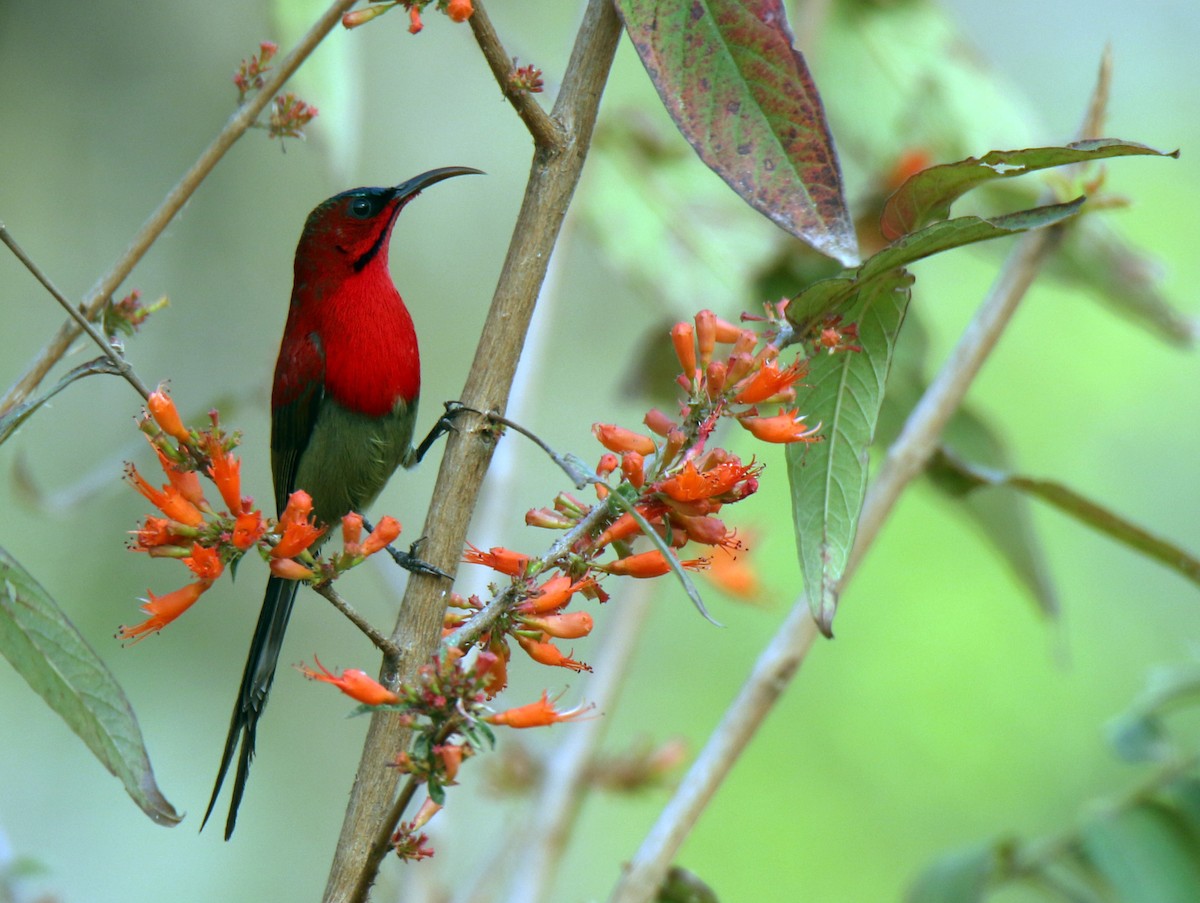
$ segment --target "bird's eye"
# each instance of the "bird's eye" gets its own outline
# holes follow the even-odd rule
[[[362,219],[368,219],[372,214],[372,204],[367,198],[357,198],[350,205],[349,211],[352,216]]]

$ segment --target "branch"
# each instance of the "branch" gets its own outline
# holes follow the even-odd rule
[[[802,593],[763,653],[735,699],[615,886],[608,903],[642,903],[654,899],[681,845],[710,800],[805,659],[819,632],[811,616],[807,595]],[[974,378],[989,355],[1036,275],[1062,240],[1065,225],[1024,234],[1005,263],[999,277],[939,373],[909,417],[900,436],[895,440],[865,499],[854,544],[838,589],[841,595],[902,492],[922,470],[937,447],[944,425],[961,403]],[[1103,113],[1103,104],[1093,102],[1081,131],[1091,135]],[[1110,69],[1107,58],[1102,64],[1096,95],[1106,94]]]
[[[227,151],[256,120],[275,95],[330,31],[338,24],[343,13],[353,6],[356,0],[336,0],[316,22],[292,52],[282,59],[256,95],[235,111],[221,131],[143,225],[126,250],[107,273],[89,291],[79,310],[88,321],[94,320],[112,295]],[[73,321],[64,324],[34,360],[24,374],[8,391],[0,403],[0,416],[27,398],[80,334],[81,328]]]
[[[620,33],[620,25],[609,0],[589,1],[552,115],[559,128],[551,133],[537,135],[530,176],[510,246],[461,398],[471,409],[503,411],[548,262],[586,157],[600,101]],[[364,901],[380,863],[369,847],[395,800],[397,776],[383,765],[408,744],[410,733],[395,714],[379,713],[372,718],[325,892],[325,901]],[[490,435],[491,428],[484,419],[472,414],[449,439],[423,532],[430,539],[424,550],[425,559],[454,573],[493,446],[479,437]],[[437,648],[444,614],[444,583],[427,577],[412,575],[392,638],[402,653],[396,672],[385,664],[380,680],[391,684],[412,679]]]
[[[538,147],[549,147],[565,143],[568,137],[561,123],[546,113],[530,92],[511,88],[509,77],[513,70],[513,59],[504,48],[480,0],[475,0],[473,14],[468,21],[484,56],[503,93],[525,124]]]
[[[340,612],[366,635],[376,647],[380,649],[386,659],[395,661],[399,656],[400,652],[396,645],[379,631],[347,602],[341,597],[332,584],[327,582],[313,584],[312,589],[325,598]]]
[[[144,399],[148,400],[150,392],[133,370],[131,365],[113,346],[71,303],[57,288],[43,271],[37,266],[16,241],[4,224],[0,222],[0,238],[37,280],[58,302],[76,323],[79,329],[85,332],[99,347],[120,373]]]

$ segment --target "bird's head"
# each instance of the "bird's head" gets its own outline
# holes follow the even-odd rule
[[[342,276],[360,272],[373,263],[386,269],[388,240],[400,210],[425,188],[435,183],[455,176],[482,173],[476,169],[456,166],[439,168],[420,174],[393,187],[352,189],[333,196],[316,207],[308,216],[296,253],[297,276],[301,276],[301,269],[314,264],[330,276],[335,271]]]

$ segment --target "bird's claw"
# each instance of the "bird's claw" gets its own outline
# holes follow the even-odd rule
[[[400,550],[389,546],[387,550],[397,564],[411,573],[415,573],[447,579],[452,579],[451,575],[434,565],[419,558],[419,550],[426,541],[426,537],[421,537],[412,543],[407,551]]]

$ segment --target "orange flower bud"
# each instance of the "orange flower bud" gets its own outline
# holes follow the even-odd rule
[[[622,455],[621,462],[622,473],[627,481],[640,490],[645,481],[644,466],[644,456],[636,451],[630,451]]]
[[[147,407],[151,415],[162,430],[181,442],[189,443],[191,439],[190,432],[183,424],[175,404],[161,384],[155,391],[150,393],[147,403]]]
[[[607,453],[600,458],[596,468],[596,474],[602,477],[606,477],[616,469],[620,461],[615,454]]]
[[[706,371],[706,392],[710,400],[716,400],[724,391],[727,375],[727,365],[721,361],[713,361],[708,364]]]
[[[384,686],[361,670],[355,669],[347,669],[339,676],[335,675],[323,666],[314,654],[314,660],[320,671],[314,671],[302,665],[298,668],[307,678],[329,683],[339,688],[342,692],[367,705],[393,704],[399,701],[398,695]]]
[[[671,329],[671,337],[675,352],[680,363],[684,379],[690,382],[694,377],[696,366],[694,331],[692,325],[685,322],[679,322]]]
[[[552,509],[543,507],[544,508],[530,509],[525,516],[525,523],[530,526],[558,529],[567,529],[576,524],[574,520]]]
[[[450,0],[447,6],[447,14],[452,21],[459,23],[464,22],[472,15],[474,11],[471,0]]]
[[[386,547],[400,535],[402,528],[400,522],[393,517],[385,515],[379,521],[362,545],[362,554],[367,557]]]
[[[366,7],[348,12],[343,15],[341,20],[344,28],[351,29],[361,25],[388,11],[391,7],[387,5],[374,6]]]
[[[556,711],[554,705],[558,697],[551,701],[544,690],[539,700],[529,704],[485,717],[484,720],[497,725],[505,725],[515,728],[525,728],[547,726],[556,723],[577,720],[591,710],[591,706],[579,706],[566,711]]]
[[[736,342],[744,330],[740,326],[730,323],[719,317],[714,317],[714,330],[716,341],[725,344],[732,344]]]
[[[557,614],[537,618],[525,618],[521,621],[530,628],[537,630],[552,637],[572,639],[589,635],[593,628],[593,619],[589,613],[581,611]]]
[[[707,367],[712,357],[716,339],[716,316],[711,310],[705,309],[695,315],[696,337],[699,354],[699,362],[702,367]]]
[[[272,558],[269,563],[269,569],[272,574],[283,579],[297,581],[310,579],[316,576],[316,572],[291,558]]]
[[[655,407],[646,413],[643,421],[646,426],[653,432],[660,436],[666,437],[672,428],[677,428],[678,424],[667,415]]]
[[[614,425],[609,424],[595,423],[593,427],[593,432],[597,439],[611,452],[620,453],[631,451],[636,451],[644,455],[654,454],[655,444],[651,438],[642,434]]]
[[[419,11],[416,4],[409,8],[410,24],[408,31],[412,34],[417,34],[423,29],[423,25],[421,19]]]
[[[351,512],[343,516],[342,521],[343,549],[346,554],[355,557],[362,554],[361,545],[361,536],[363,525],[363,519],[361,515],[355,512]]]

